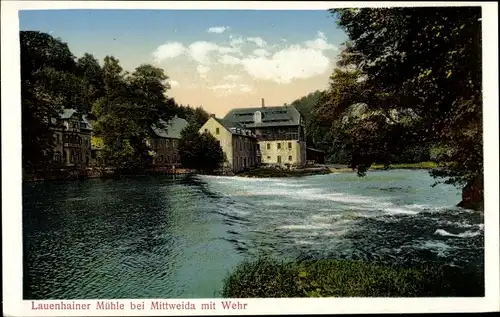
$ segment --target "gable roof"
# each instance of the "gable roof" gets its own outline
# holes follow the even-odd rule
[[[77,112],[76,109],[73,109],[65,108],[61,114],[60,113],[60,118],[63,119],[68,119],[70,118]]]
[[[285,105],[287,106],[263,107],[236,108],[227,113],[224,119],[230,121],[239,123],[243,125],[247,128],[278,126],[282,126],[301,125],[301,116],[298,110],[293,105]],[[262,119],[261,123],[254,123],[254,115],[256,111],[260,111],[262,115]]]
[[[181,132],[189,123],[184,119],[176,116],[167,122],[160,120],[160,123],[165,127],[156,127],[154,124],[152,127],[153,130],[158,137],[164,138],[168,138],[181,139]]]
[[[214,119],[227,129],[230,130],[231,128],[240,129],[245,129],[245,127],[239,123],[238,122],[234,122],[227,120],[213,117],[213,119]]]
[[[234,122],[227,120],[214,117],[210,117],[212,118],[220,124],[232,134],[235,135],[239,135],[249,137],[254,137],[254,135],[243,125],[237,122]]]
[[[64,108],[62,113],[59,114],[59,119],[63,120],[67,120],[72,118],[74,114],[78,115],[78,118],[77,118],[80,122],[85,124],[85,126],[80,126],[80,128],[84,129],[91,130],[93,129],[93,125],[88,118],[87,114],[79,115],[79,113],[76,109],[70,108]],[[54,118],[52,118],[51,121],[54,125],[58,121]]]

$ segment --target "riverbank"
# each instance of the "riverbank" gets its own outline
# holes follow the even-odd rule
[[[441,297],[450,296],[473,297],[484,296],[484,288],[483,275],[478,272],[469,272],[461,270],[455,267],[426,265],[414,268],[400,268],[348,260],[322,260],[295,262],[282,262],[265,259],[260,259],[253,262],[243,262],[225,279],[222,295],[229,298],[269,298],[292,297]]]
[[[133,176],[160,175],[185,175],[194,173],[194,171],[180,168],[173,170],[171,168],[161,167],[151,168],[138,172],[132,172],[126,173],[118,171],[116,169],[109,167],[104,168],[98,167],[90,167],[88,168],[64,168],[55,170],[43,171],[35,173],[23,173],[23,182],[57,181],[58,180],[69,180],[92,179],[97,178],[106,179]]]
[[[296,177],[328,174],[333,173],[352,173],[356,171],[346,165],[336,164],[326,164],[324,165],[317,165],[309,167],[293,169],[283,169],[272,167],[259,167],[237,174],[238,176],[245,177],[259,178],[286,177]],[[429,170],[437,167],[437,164],[433,162],[420,162],[418,163],[405,163],[391,164],[388,168],[381,164],[373,164],[370,168],[370,170],[383,170],[400,169],[423,170]]]
[[[331,173],[331,170],[326,167],[322,166],[320,167],[312,167],[296,169],[284,169],[269,167],[260,167],[256,168],[237,174],[237,175],[242,177],[259,178],[269,178],[296,177],[300,177],[316,175],[322,175]]]
[[[425,170],[437,168],[439,166],[434,162],[432,162],[428,161],[430,162],[409,163],[401,163],[391,164],[387,169],[384,165],[380,164],[374,164],[369,168],[374,170],[401,169],[423,169]]]

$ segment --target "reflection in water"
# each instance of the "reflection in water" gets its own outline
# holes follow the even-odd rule
[[[484,237],[482,215],[452,206],[460,199],[458,190],[449,186],[430,187],[432,180],[425,171],[383,171],[369,174],[364,180],[352,174],[323,175],[296,179],[257,179],[204,176],[190,178],[150,177],[116,180],[90,180],[70,182],[25,183],[23,190],[24,264],[24,299],[67,298],[194,298],[219,296],[223,279],[243,258],[269,255],[285,259],[346,258],[410,265],[426,262],[432,262],[482,270]]]

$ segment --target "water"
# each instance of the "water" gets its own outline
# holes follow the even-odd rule
[[[91,180],[67,182],[27,183],[23,187],[24,269],[24,299],[165,298],[219,298],[223,280],[239,262],[246,258],[269,255],[285,259],[347,258],[391,263],[405,266],[428,262],[482,270],[484,250],[483,218],[480,214],[453,206],[460,200],[460,192],[452,186],[442,184],[432,188],[433,179],[424,171],[393,170],[372,172],[362,179],[351,173],[312,176],[304,178],[256,179],[233,177],[199,176],[193,179],[165,177],[146,177],[117,180]]]

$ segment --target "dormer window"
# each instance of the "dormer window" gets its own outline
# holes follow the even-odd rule
[[[260,111],[256,111],[254,114],[254,123],[261,123],[262,121],[262,113]]]

